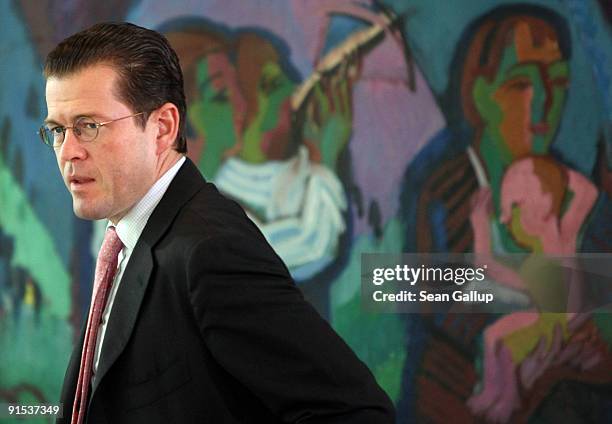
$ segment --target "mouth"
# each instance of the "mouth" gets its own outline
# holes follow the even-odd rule
[[[74,176],[76,177],[71,177],[68,179],[69,187],[71,191],[77,191],[84,188],[85,187],[89,184],[94,183],[95,179],[82,176]]]
[[[546,123],[539,123],[531,126],[531,130],[533,134],[538,135],[544,135],[548,133],[549,131],[549,125]]]

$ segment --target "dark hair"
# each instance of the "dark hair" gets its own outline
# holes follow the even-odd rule
[[[73,35],[62,41],[47,57],[44,67],[44,78],[68,76],[90,66],[103,63],[109,63],[119,75],[117,96],[135,112],[146,112],[134,118],[144,128],[150,112],[168,102],[172,103],[178,108],[180,121],[177,137],[174,144],[174,150],[184,154],[187,150],[185,133],[186,104],[183,83],[183,77],[177,55],[164,36],[157,32],[128,23],[100,23]]]

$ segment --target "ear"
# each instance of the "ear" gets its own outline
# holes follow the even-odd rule
[[[149,118],[153,120],[152,124],[157,128],[156,145],[156,154],[159,155],[165,152],[169,149],[172,149],[177,136],[180,122],[179,112],[177,106],[168,102],[163,105],[153,112]]]

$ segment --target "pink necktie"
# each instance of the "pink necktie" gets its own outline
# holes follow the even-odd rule
[[[109,291],[117,269],[118,255],[123,245],[116,232],[114,227],[110,226],[107,230],[97,259],[93,292],[93,299],[88,318],[84,344],[82,352],[77,386],[73,406],[71,424],[82,424],[86,413],[89,389],[91,377],[94,353],[101,316],[105,308]]]

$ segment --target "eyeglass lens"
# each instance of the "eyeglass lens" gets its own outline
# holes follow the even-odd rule
[[[69,129],[73,131],[74,135],[78,137],[82,141],[92,141],[97,137],[98,131],[98,124],[93,119],[86,117],[81,117],[77,119],[72,127],[52,127],[50,128],[45,126],[41,128],[41,136],[46,144],[57,147],[62,144],[65,138],[66,131]]]

